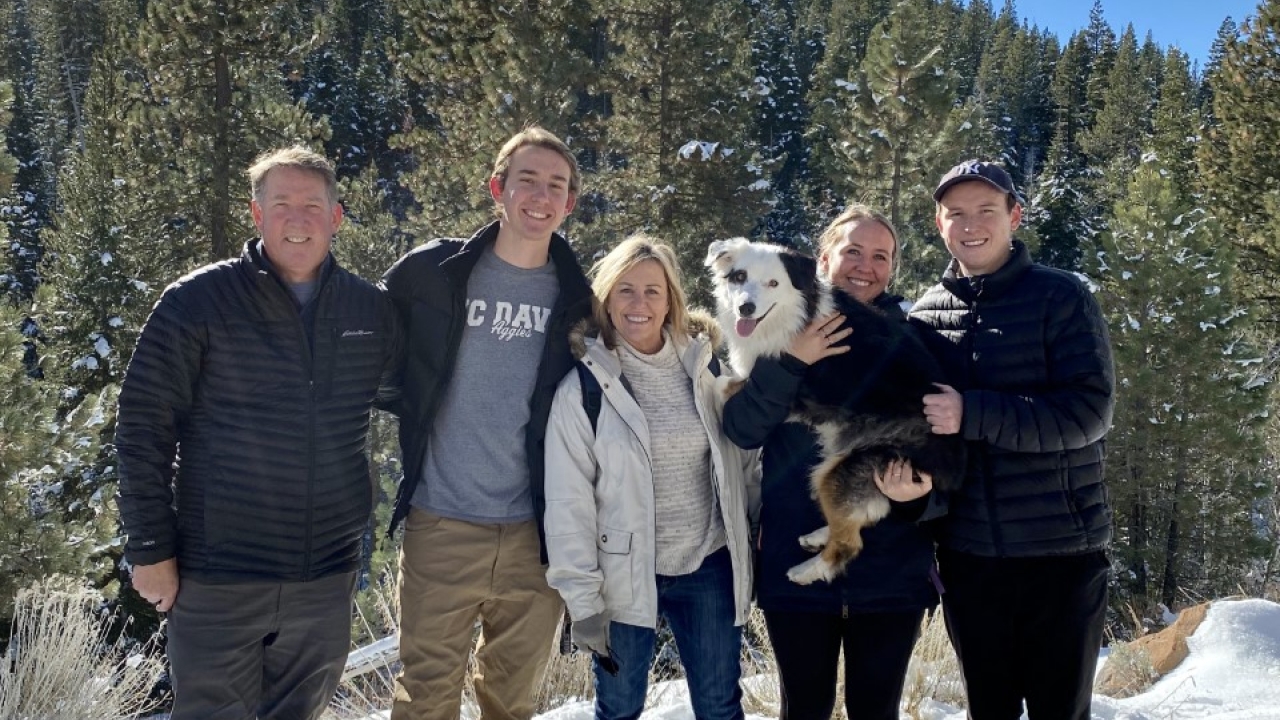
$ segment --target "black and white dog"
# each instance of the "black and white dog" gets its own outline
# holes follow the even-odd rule
[[[932,474],[935,489],[945,491],[959,487],[964,472],[965,446],[959,435],[933,435],[923,413],[922,396],[937,391],[934,382],[945,382],[940,366],[906,324],[859,302],[818,276],[816,260],[780,246],[737,238],[713,242],[705,263],[711,271],[717,306],[717,319],[728,338],[730,359],[737,376],[746,378],[759,357],[779,357],[812,320],[838,310],[853,330],[846,341],[851,351],[814,362],[805,375],[789,419],[809,424],[817,433],[823,461],[811,472],[811,490],[829,525],[799,539],[802,546],[821,554],[790,569],[787,576],[799,585],[835,578],[862,549],[861,529],[882,519],[890,510],[889,500],[877,488],[873,477],[895,459],[909,459],[914,469]]]

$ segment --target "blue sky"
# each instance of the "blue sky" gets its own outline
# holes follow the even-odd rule
[[[1118,37],[1127,25],[1132,22],[1140,44],[1149,30],[1155,42],[1164,48],[1175,44],[1203,66],[1210,47],[1223,20],[1229,15],[1238,24],[1255,12],[1260,0],[1102,0],[1103,15]],[[1093,0],[1014,0],[1019,19],[1052,31],[1064,41],[1076,30],[1087,26]],[[1003,5],[1003,0],[990,0],[997,13]]]

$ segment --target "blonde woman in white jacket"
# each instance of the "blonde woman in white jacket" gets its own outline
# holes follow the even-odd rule
[[[546,437],[545,531],[549,557],[548,582],[566,601],[577,646],[593,652],[597,720],[637,719],[643,709],[659,614],[666,617],[678,646],[697,720],[740,720],[743,716],[739,686],[741,629],[749,610],[751,587],[750,527],[758,511],[759,475],[756,453],[740,450],[722,434],[715,323],[708,315],[690,316],[672,249],[643,234],[626,239],[593,267],[593,288],[597,301],[592,319],[570,338],[578,357],[600,388],[601,406],[594,430],[583,402],[582,381],[575,371],[562,381],[555,396]]]

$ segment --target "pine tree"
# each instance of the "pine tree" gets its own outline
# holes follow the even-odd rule
[[[1037,29],[1017,26],[1012,3],[1008,3],[996,25],[997,29],[989,52],[983,57],[978,82],[978,90],[987,109],[988,118],[996,130],[1001,156],[1018,186],[1022,187],[1034,180],[1045,160],[1054,125],[1054,112],[1050,91],[1051,80],[1060,52],[1055,38],[1050,34],[1041,34]]]
[[[1220,68],[1208,78],[1213,90],[1212,123],[1207,129],[1208,142],[1201,146],[1201,166],[1210,206],[1240,241],[1242,267],[1252,281],[1248,290],[1251,297],[1270,304],[1280,299],[1280,237],[1274,230],[1280,223],[1280,104],[1280,0],[1267,0],[1258,7],[1257,15],[1241,25],[1242,36],[1229,42]]]
[[[595,18],[591,4],[584,0],[513,4],[492,0],[407,0],[397,3],[407,26],[397,51],[397,66],[405,81],[419,87],[424,105],[418,108],[395,145],[411,152],[417,165],[405,180],[421,204],[421,215],[415,220],[425,238],[442,235],[469,233],[492,218],[487,182],[494,156],[509,137],[534,122],[561,137],[576,151],[586,150],[586,142],[571,131],[580,97],[596,87],[596,71],[587,52]]]
[[[1201,69],[1199,87],[1197,97],[1197,103],[1205,117],[1210,117],[1212,113],[1213,97],[1213,83],[1209,80],[1219,72],[1228,47],[1237,37],[1239,28],[1229,15],[1224,19],[1217,32],[1208,54],[1205,67]]]
[[[1162,81],[1152,123],[1151,149],[1159,160],[1161,165],[1169,171],[1179,203],[1191,203],[1196,179],[1195,145],[1188,141],[1199,133],[1200,120],[1195,88],[1187,55],[1174,46],[1167,51],[1161,73]]]
[[[1076,33],[1069,41],[1056,67],[1049,93],[1055,107],[1054,131],[1044,170],[1029,189],[1031,200],[1024,216],[1028,224],[1034,228],[1041,241],[1036,260],[1051,266],[1071,270],[1078,269],[1083,250],[1093,242],[1099,206],[1094,197],[1095,176],[1090,173],[1080,140],[1089,123],[1088,103],[1085,89],[1092,59],[1088,37],[1083,33]]]
[[[412,194],[397,185],[399,177],[411,168],[411,155],[404,150],[391,148],[392,138],[404,130],[416,99],[406,80],[396,73],[389,49],[398,38],[399,18],[389,0],[332,0],[319,20],[323,41],[310,52],[298,70],[300,76],[289,85],[294,99],[302,101],[314,116],[327,118],[332,134],[325,144],[326,156],[334,160],[339,179],[356,177],[372,164],[385,180],[387,210],[403,221],[412,205]]]
[[[803,134],[809,118],[809,109],[805,100],[809,87],[808,77],[799,69],[805,58],[797,58],[797,38],[801,36],[792,2],[777,0],[753,0],[751,26],[751,47],[756,76],[754,83],[757,98],[755,115],[757,119],[753,140],[760,150],[762,170],[767,173],[772,197],[768,202],[768,211],[759,223],[755,233],[777,242],[803,247],[811,225],[805,213],[804,188],[810,178],[808,166],[809,152]]]
[[[1107,78],[1102,108],[1098,113],[1092,127],[1084,133],[1080,143],[1093,167],[1107,169],[1110,176],[1117,179],[1118,187],[1109,188],[1112,197],[1124,190],[1123,179],[1128,177],[1128,170],[1135,166],[1142,147],[1150,132],[1150,112],[1153,101],[1153,85],[1141,59],[1132,25],[1128,25],[1122,36]]]
[[[45,249],[42,237],[58,204],[58,172],[68,156],[83,147],[86,118],[84,99],[93,57],[104,41],[102,4],[93,0],[14,0],[11,12],[9,59],[18,90],[10,148],[21,163],[10,192],[0,203],[0,212],[14,242],[8,249],[12,264],[10,291],[12,298],[28,302],[42,279],[39,268]]]
[[[958,32],[946,35],[950,42],[947,50],[957,77],[956,95],[960,98],[967,98],[974,92],[975,86],[986,51],[996,31],[996,18],[989,0],[970,0],[963,11]]]
[[[290,98],[282,68],[299,66],[310,43],[320,40],[311,24],[308,3],[276,4],[242,0],[165,0],[149,3],[124,57],[132,91],[127,106],[131,114],[127,138],[146,168],[163,169],[170,217],[186,242],[202,250],[200,260],[219,260],[238,253],[240,243],[254,234],[243,209],[248,185],[242,173],[256,155],[268,149],[296,143],[317,144],[329,135],[326,123],[316,119]]]
[[[1097,263],[1091,264],[1103,288],[1102,305],[1108,317],[1116,358],[1119,403],[1109,440],[1108,469],[1119,539],[1115,546],[1124,599],[1136,597],[1140,607],[1158,598],[1170,607],[1184,590],[1209,593],[1223,591],[1210,583],[1208,570],[1198,562],[1197,544],[1209,543],[1218,567],[1231,567],[1236,577],[1259,552],[1251,519],[1251,508],[1263,489],[1252,486],[1250,470],[1260,458],[1259,425],[1265,413],[1266,393],[1251,374],[1246,340],[1249,315],[1233,298],[1231,251],[1221,240],[1221,226],[1203,211],[1180,199],[1172,169],[1152,157],[1138,168],[1124,198],[1115,206]]]
[[[1094,0],[1090,13],[1090,21],[1084,32],[1089,51],[1090,63],[1090,72],[1086,86],[1087,105],[1088,109],[1087,124],[1091,126],[1097,113],[1105,106],[1105,96],[1109,82],[1109,77],[1114,64],[1117,50],[1115,33],[1105,20],[1100,0]]]
[[[82,477],[91,471],[98,449],[98,435],[115,395],[109,389],[67,411],[57,385],[41,378],[40,368],[31,366],[30,350],[36,330],[31,319],[5,301],[0,306],[0,480],[0,637],[7,637],[15,591],[53,573],[79,574],[93,569],[93,557],[115,531],[100,495],[80,498],[69,505],[66,479]],[[0,189],[9,186],[18,167],[0,143]],[[8,83],[0,83],[0,136],[9,118],[4,110],[12,94]],[[5,241],[5,229],[0,225],[0,242]]]
[[[843,108],[844,124],[836,134],[835,149],[844,161],[831,185],[845,201],[865,201],[885,212],[898,229],[903,245],[903,261],[898,273],[901,291],[911,292],[934,281],[944,262],[933,225],[932,186],[945,169],[961,159],[958,149],[966,144],[965,134],[983,126],[978,117],[963,117],[953,110],[955,78],[946,63],[937,34],[920,20],[928,11],[928,0],[909,0],[898,5],[876,29],[854,83],[849,83],[835,107]],[[968,105],[964,110],[975,111],[977,106]]]
[[[822,52],[821,58],[814,70],[808,101],[813,113],[806,133],[811,155],[811,166],[814,174],[811,201],[822,211],[828,212],[843,205],[846,199],[831,189],[829,183],[841,177],[845,163],[837,147],[837,140],[846,122],[844,116],[849,86],[857,81],[856,76],[865,57],[875,29],[896,4],[891,0],[831,0],[829,14],[820,25]]]
[[[7,638],[15,591],[54,573],[97,576],[105,570],[94,563],[100,548],[107,545],[115,528],[102,496],[90,496],[80,508],[68,508],[62,479],[77,476],[93,463],[105,414],[114,402],[114,394],[107,391],[81,404],[71,413],[62,413],[55,385],[32,377],[26,361],[24,329],[30,325],[6,303],[0,303],[0,438],[0,525],[0,637]]]
[[[734,0],[695,1],[691,0],[631,0],[611,7],[608,37],[614,50],[606,62],[601,83],[610,95],[614,113],[604,122],[604,136],[609,155],[618,159],[593,177],[606,209],[591,223],[581,225],[582,251],[587,258],[629,233],[644,229],[672,245],[679,255],[693,302],[706,305],[710,295],[702,265],[708,239],[749,233],[763,210],[767,182],[760,172],[760,158],[752,144],[753,116],[759,92],[753,77],[746,8]]]

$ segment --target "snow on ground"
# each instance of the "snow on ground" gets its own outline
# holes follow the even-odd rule
[[[1094,696],[1093,720],[1195,720],[1203,718],[1217,720],[1280,720],[1280,605],[1263,600],[1215,601],[1201,625],[1188,641],[1190,657],[1141,696],[1120,700]],[[683,681],[652,686],[642,720],[694,720]],[[536,720],[593,720],[590,702],[573,702],[538,716]],[[965,712],[951,706],[927,702],[921,713],[921,720],[964,720]],[[748,715],[747,720],[769,720],[763,716]],[[464,720],[471,720],[464,709]]]

